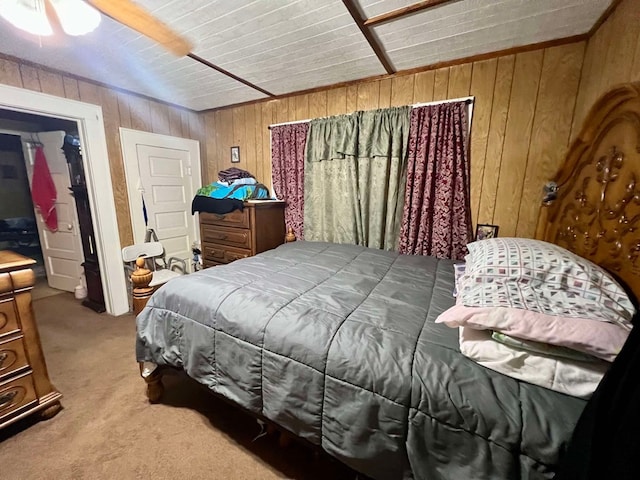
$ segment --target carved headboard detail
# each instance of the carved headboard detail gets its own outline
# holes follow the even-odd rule
[[[542,238],[565,248],[602,266],[619,277],[634,291],[636,298],[640,298],[640,82],[617,87],[602,97],[591,110],[578,137],[570,147],[564,165],[553,180],[557,185],[557,191],[549,195],[541,210]]]

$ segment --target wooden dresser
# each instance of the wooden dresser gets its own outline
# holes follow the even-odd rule
[[[237,210],[224,215],[203,212],[199,213],[200,223],[201,245],[203,264],[204,268],[229,263],[235,260],[251,256],[276,247],[284,243],[285,234],[284,215],[284,201],[250,201],[245,203],[242,211]]]
[[[48,418],[56,414],[61,408],[59,401],[62,395],[53,387],[49,379],[31,303],[31,292],[36,278],[30,267],[35,261],[10,251],[0,251],[0,429],[26,416],[38,412],[42,418]]]

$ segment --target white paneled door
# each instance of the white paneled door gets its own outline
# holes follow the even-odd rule
[[[54,233],[48,228],[38,210],[35,211],[36,220],[48,283],[50,287],[61,290],[73,292],[75,288],[80,282],[80,278],[84,271],[82,265],[84,258],[81,241],[75,201],[70,191],[70,180],[68,167],[62,148],[65,131],[39,132],[36,137],[43,145],[43,149],[51,175],[56,188],[57,198],[55,204],[58,221],[58,230]],[[35,157],[35,148],[30,144],[26,144],[27,171],[31,185],[33,172],[33,161]]]
[[[144,242],[147,228],[154,229],[165,250],[166,257],[174,256],[185,260],[188,267],[192,253],[192,243],[198,239],[197,223],[191,213],[191,203],[196,191],[200,186],[200,169],[199,146],[197,141],[124,129],[120,129],[127,175],[127,184],[129,196],[134,237],[134,243]]]

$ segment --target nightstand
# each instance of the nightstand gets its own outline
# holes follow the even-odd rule
[[[44,418],[48,418],[56,414],[61,408],[59,400],[62,396],[50,382],[31,303],[31,293],[35,280],[34,272],[30,268],[36,261],[10,251],[0,251],[0,429],[26,416],[37,413]]]

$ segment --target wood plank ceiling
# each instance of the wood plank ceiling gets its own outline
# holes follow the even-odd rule
[[[82,37],[38,38],[18,31],[0,18],[0,53],[98,81],[106,84],[199,111],[401,71],[511,48],[586,34],[610,4],[610,0],[374,0],[181,0],[137,0],[138,4],[194,43],[190,56],[177,58],[146,38],[106,17],[96,31]]]

